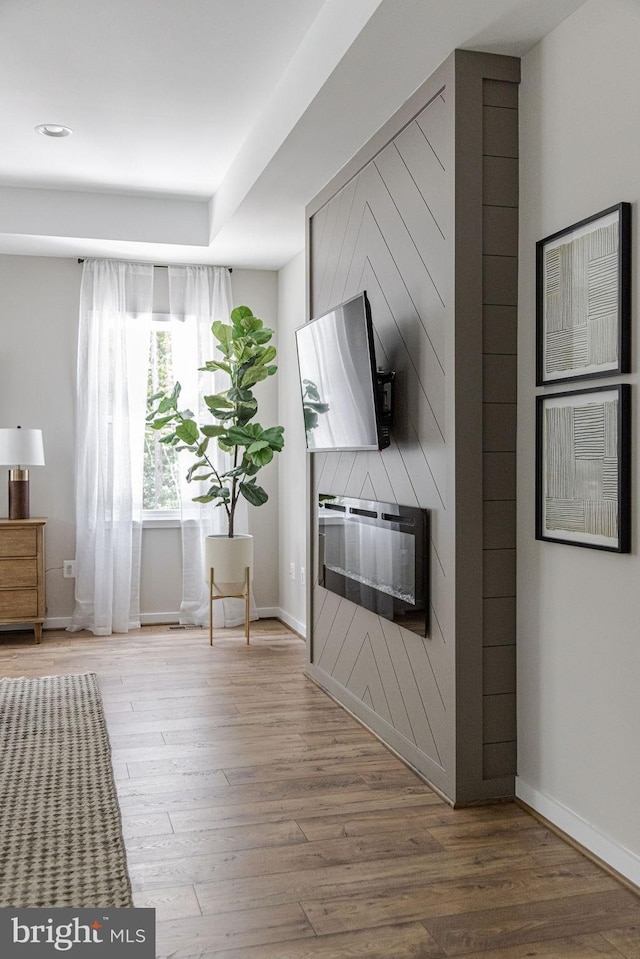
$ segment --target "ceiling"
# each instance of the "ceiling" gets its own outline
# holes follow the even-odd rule
[[[101,256],[165,262],[212,263],[277,270],[303,248],[305,205],[457,46],[521,56],[585,0],[92,0],[0,0],[0,114],[3,118],[0,155],[0,253],[64,256]],[[48,138],[33,132],[40,123],[63,124],[74,129],[70,138]]]

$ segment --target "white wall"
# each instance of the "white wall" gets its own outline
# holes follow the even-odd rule
[[[638,67],[640,5],[634,0],[590,0],[523,59],[520,107],[520,221],[521,225],[519,374],[518,517],[518,795],[640,885],[640,764],[638,754],[640,683],[640,558],[638,553],[640,513],[637,503],[637,481],[640,452],[637,397],[640,342],[638,327],[638,201],[640,197],[640,71]],[[535,393],[535,349],[535,241],[622,200],[633,204],[633,290],[632,375],[601,382],[627,381],[633,384],[632,515],[632,554],[626,556],[534,540]]]
[[[2,255],[0,259],[0,426],[22,426],[42,429],[46,465],[30,470],[30,515],[48,517],[45,535],[45,554],[48,618],[69,617],[73,606],[73,580],[62,578],[62,561],[75,555],[74,491],[73,478],[76,349],[81,268],[76,260]],[[5,468],[0,468],[0,516],[7,516],[7,477]]]
[[[279,487],[280,511],[279,524],[280,546],[280,617],[302,635],[306,635],[305,587],[302,582],[301,571],[306,562],[306,449],[300,393],[294,330],[305,322],[305,259],[302,251],[278,273],[279,396],[280,422],[285,428],[285,447],[279,458]],[[294,579],[290,575],[290,564],[294,565]]]
[[[62,561],[75,555],[74,488],[74,448],[76,353],[79,298],[82,269],[76,259],[0,255],[0,426],[19,425],[43,429],[46,466],[31,469],[31,515],[48,517],[45,537],[47,598],[47,626],[65,626],[72,612],[74,580],[62,578]],[[141,590],[141,609],[144,621],[166,621],[166,614],[173,614],[179,609],[181,569],[180,539],[178,529],[145,529],[143,539]],[[257,608],[267,614],[278,609],[278,467],[275,461],[260,476],[271,499],[260,509],[249,507],[249,531],[255,535],[256,574],[254,588]],[[273,328],[277,323],[277,273],[268,271],[233,270],[232,283],[234,305],[247,304]],[[278,377],[258,386],[263,426],[278,424]],[[0,479],[0,516],[7,516],[7,486],[5,470]],[[165,286],[164,271],[156,271],[160,293]]]

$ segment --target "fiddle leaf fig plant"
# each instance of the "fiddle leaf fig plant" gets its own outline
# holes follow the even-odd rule
[[[159,392],[149,397],[147,423],[162,433],[161,442],[192,453],[195,458],[186,475],[187,481],[210,483],[206,493],[194,497],[194,502],[215,504],[224,508],[228,521],[228,536],[233,538],[236,507],[241,494],[251,505],[260,506],[269,500],[266,491],[257,482],[257,474],[284,446],[284,429],[280,425],[264,428],[257,422],[252,422],[258,411],[258,402],[252,390],[255,385],[276,373],[276,349],[269,342],[274,334],[246,305],[231,310],[231,324],[215,321],[211,328],[220,357],[206,362],[200,369],[210,372],[222,371],[230,378],[230,385],[223,392],[204,396],[204,401],[213,420],[212,424],[198,425],[192,411],[178,408],[181,386],[177,381],[171,392]],[[222,472],[215,464],[211,448],[212,442],[231,457],[231,466]]]

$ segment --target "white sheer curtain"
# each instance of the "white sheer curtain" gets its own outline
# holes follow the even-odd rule
[[[208,360],[214,358],[216,351],[211,326],[214,320],[229,321],[232,300],[230,275],[226,268],[201,266],[176,266],[168,269],[170,312],[172,316],[172,350],[174,378],[182,384],[179,407],[191,409],[200,425],[214,423],[203,399],[204,395],[222,391],[229,386],[229,378],[223,373],[195,372]],[[209,602],[204,562],[204,538],[208,535],[227,532],[227,517],[223,507],[193,502],[193,497],[206,492],[207,484],[187,483],[184,477],[194,458],[188,453],[181,453],[179,462],[181,506],[183,585],[180,621],[186,624],[208,624]],[[214,627],[233,626],[244,622],[244,604],[242,600],[227,599],[214,602]],[[230,459],[212,441],[208,452],[222,471],[229,468]],[[247,504],[242,500],[236,513],[236,532],[247,532]],[[259,618],[251,597],[251,619]]]
[[[152,265],[85,259],[82,279],[78,342],[76,446],[76,602],[69,631],[87,629],[98,635],[125,632],[140,625],[139,613],[143,452],[146,399],[146,371],[148,362],[153,282]]]

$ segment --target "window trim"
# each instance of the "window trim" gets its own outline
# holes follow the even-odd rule
[[[142,510],[141,516],[143,529],[148,528],[179,528],[181,525],[181,509],[168,510],[154,509]]]

